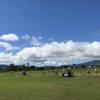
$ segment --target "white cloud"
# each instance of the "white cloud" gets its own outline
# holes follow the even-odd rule
[[[3,52],[1,52],[0,55],[0,63],[3,63],[6,64],[4,63],[9,64],[11,63],[12,54],[11,53],[7,54]]]
[[[17,57],[21,58],[26,61],[31,61],[35,64],[41,63],[41,65],[51,64],[53,65],[68,64],[72,63],[76,61],[77,62],[81,60],[82,61],[83,59],[83,61],[95,59],[100,59],[100,43],[98,42],[91,42],[93,43],[85,42],[80,42],[69,41],[65,42],[54,42],[45,44],[39,47],[35,47],[25,48],[21,50],[21,51],[17,53]]]
[[[0,42],[0,47],[5,49],[6,50],[11,50],[18,49],[18,47],[13,46],[7,42]]]
[[[21,38],[21,39],[26,40],[28,40],[32,38],[28,35],[23,35]]]
[[[0,64],[9,64],[13,63],[18,64],[20,63],[19,58],[18,60],[17,56],[13,55],[13,53],[10,53],[0,52]]]
[[[31,39],[31,44],[34,46],[38,46],[42,45],[42,41],[41,43],[42,37],[34,37],[34,35]]]
[[[95,41],[91,43],[87,42],[76,42],[69,40],[71,41],[63,42],[53,42],[44,44],[40,46],[32,47],[28,47],[24,48],[15,54],[16,55],[10,54],[4,54],[0,53],[0,61],[4,60],[5,62],[5,58],[7,63],[7,58],[9,62],[20,63],[25,63],[29,62],[35,65],[41,65],[39,66],[46,65],[58,65],[69,64],[82,61],[94,60],[95,59],[100,59],[100,42]]]
[[[42,39],[42,37],[40,36],[36,37],[34,36],[24,35],[20,38],[23,40],[29,41],[32,46],[41,46],[43,44]]]
[[[15,41],[19,40],[19,38],[16,34],[12,33],[8,33],[10,34],[4,34],[1,36],[0,37],[1,40],[8,41]]]

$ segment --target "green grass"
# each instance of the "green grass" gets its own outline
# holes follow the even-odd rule
[[[90,75],[92,74],[86,75],[79,75],[75,77],[69,78],[63,78],[60,76],[44,75],[43,76],[42,72],[36,71],[30,71],[27,76],[23,76],[22,77],[21,72],[8,72],[0,73],[0,100],[100,100],[100,76],[98,75]],[[76,74],[80,72],[85,72],[81,69],[76,69],[75,72]]]

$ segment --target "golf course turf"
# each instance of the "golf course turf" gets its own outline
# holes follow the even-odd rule
[[[74,77],[69,78],[65,78],[60,76],[57,76],[43,75],[41,71],[28,71],[26,76],[24,76],[20,73],[22,72],[6,72],[0,73],[0,100],[100,100],[100,76],[98,75],[90,75],[92,74],[86,75],[77,75]]]

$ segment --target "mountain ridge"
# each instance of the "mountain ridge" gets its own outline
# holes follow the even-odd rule
[[[93,65],[100,65],[100,60],[93,60],[86,62],[79,64],[80,65],[88,65],[86,66]]]

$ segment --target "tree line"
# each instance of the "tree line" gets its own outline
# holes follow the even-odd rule
[[[0,65],[0,71],[16,71],[29,70],[44,70],[48,69],[46,70],[50,69],[54,69],[58,68],[56,69],[63,68],[69,68],[70,66],[71,69],[76,68],[86,68],[90,66],[88,65],[82,65],[84,64],[80,65],[76,65],[76,64],[71,65],[67,65],[55,66],[44,66],[40,67],[42,66],[28,65],[23,65],[25,64],[21,65],[9,64],[11,65]],[[99,65],[91,65],[91,66],[89,67],[94,68],[94,66],[96,67],[100,67]]]

